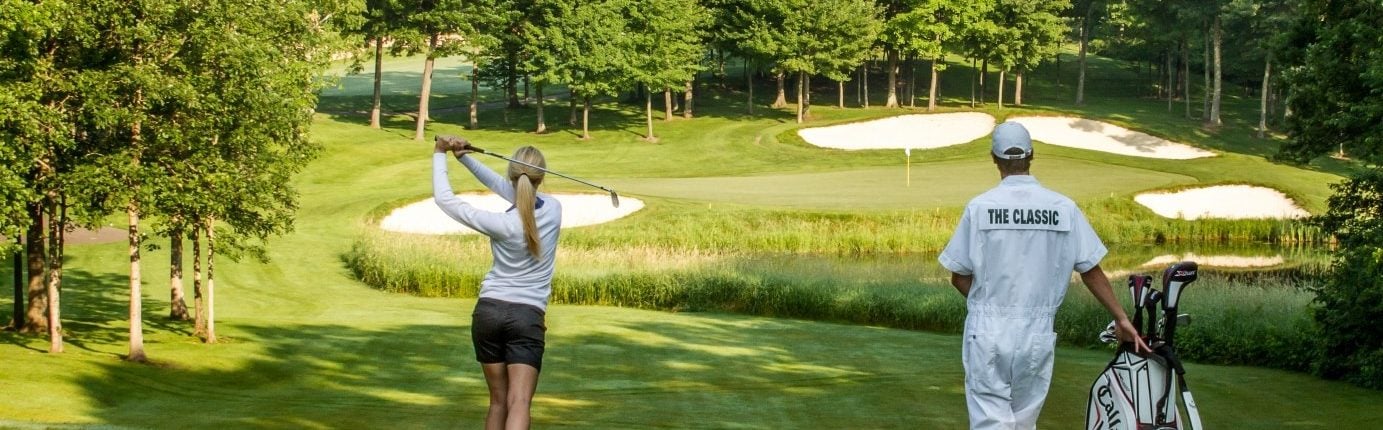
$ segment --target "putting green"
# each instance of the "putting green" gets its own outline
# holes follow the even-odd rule
[[[911,168],[911,185],[907,186],[905,165],[814,173],[692,178],[621,179],[607,181],[624,195],[651,196],[751,205],[819,209],[925,209],[959,206],[998,183],[999,176],[990,160],[962,160],[930,163],[914,163]],[[1033,173],[1043,185],[1077,200],[1197,182],[1195,178],[1178,174],[1071,159],[1049,157],[1034,161]]]

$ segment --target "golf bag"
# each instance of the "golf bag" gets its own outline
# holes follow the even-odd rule
[[[1163,274],[1162,292],[1152,287],[1153,277],[1146,275],[1129,275],[1129,286],[1135,309],[1132,323],[1153,352],[1145,355],[1135,354],[1132,342],[1121,342],[1114,358],[1097,378],[1091,388],[1087,409],[1086,429],[1091,430],[1150,430],[1179,429],[1202,430],[1197,406],[1185,383],[1183,366],[1176,353],[1174,340],[1177,325],[1190,322],[1176,311],[1183,289],[1197,278],[1197,264],[1193,262],[1180,262],[1172,265]],[[1111,342],[1117,341],[1112,322],[1101,335],[1102,341]],[[1183,421],[1176,401],[1179,394],[1184,405],[1187,421]]]

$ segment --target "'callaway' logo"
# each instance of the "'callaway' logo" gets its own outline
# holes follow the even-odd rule
[[[1108,419],[1107,424],[1107,428],[1114,429],[1117,425],[1121,423],[1120,411],[1115,408],[1113,394],[1109,386],[1105,385],[1100,387],[1097,392],[1097,398],[1099,403],[1103,408]]]

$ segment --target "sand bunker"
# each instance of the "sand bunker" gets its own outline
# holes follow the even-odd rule
[[[1026,127],[1034,140],[1054,145],[1099,151],[1132,156],[1169,159],[1188,159],[1214,156],[1215,153],[1179,143],[1173,142],[1111,124],[1087,119],[1070,117],[1010,117],[1009,121],[1019,122]]]
[[[1299,207],[1283,193],[1269,188],[1244,185],[1224,185],[1185,190],[1173,193],[1148,193],[1137,195],[1135,201],[1149,208],[1162,217],[1192,220],[1204,218],[1239,219],[1284,218],[1299,218],[1311,215]]]
[[[849,150],[874,149],[930,149],[967,143],[986,136],[991,133],[995,125],[995,119],[988,114],[972,112],[960,113],[922,114],[904,115],[881,119],[833,126],[801,129],[797,133],[807,142],[815,146]]]
[[[1284,257],[1280,255],[1268,256],[1243,256],[1221,255],[1204,256],[1191,253],[1181,255],[1162,255],[1143,263],[1142,267],[1157,266],[1161,268],[1180,261],[1195,261],[1201,266],[1235,268],[1246,268],[1269,267],[1281,265],[1285,263]]]
[[[561,202],[563,210],[562,227],[566,228],[597,224],[611,221],[628,215],[643,208],[645,204],[639,199],[621,196],[619,209],[612,206],[610,196],[605,194],[558,194],[553,196]],[[396,209],[381,221],[381,227],[386,230],[409,233],[428,234],[474,234],[478,233],[448,217],[435,203],[432,198],[425,200]],[[457,194],[461,199],[483,210],[495,212],[506,211],[512,205],[495,194],[486,194]]]

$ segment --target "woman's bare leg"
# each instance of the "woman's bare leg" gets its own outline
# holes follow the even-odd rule
[[[510,381],[505,363],[483,363],[482,368],[489,392],[489,407],[486,417],[485,430],[505,430],[505,424],[508,414],[508,403]]]
[[[507,406],[508,416],[505,428],[510,430],[530,428],[530,405],[535,392],[539,372],[535,367],[525,364],[509,364],[507,368],[508,392]]]

